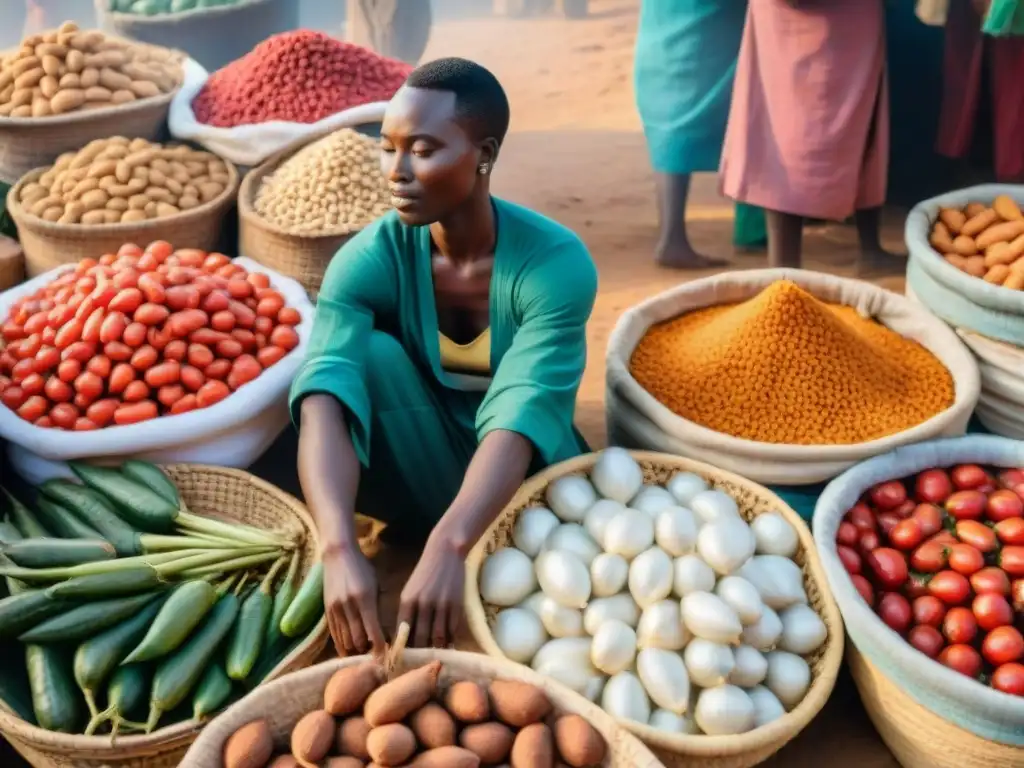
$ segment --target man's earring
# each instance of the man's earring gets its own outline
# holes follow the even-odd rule
[[[481,164],[478,168],[478,172],[482,175],[487,175],[489,171],[489,168],[487,164]]]

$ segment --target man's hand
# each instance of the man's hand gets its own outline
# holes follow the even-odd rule
[[[375,650],[384,650],[385,640],[378,613],[378,584],[373,566],[356,547],[352,550],[330,552],[324,556],[324,605],[330,631],[339,656],[343,656]]]
[[[410,643],[416,647],[445,647],[453,643],[462,621],[463,614],[464,560],[454,545],[436,532],[425,545],[424,550],[401,595],[398,625],[406,621],[410,626]]]

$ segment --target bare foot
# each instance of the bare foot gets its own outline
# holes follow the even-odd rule
[[[707,269],[728,266],[729,262],[724,260],[707,257],[700,255],[687,243],[659,245],[656,249],[655,259],[658,264],[664,267],[675,269]]]
[[[879,247],[868,250],[862,250],[859,255],[857,265],[857,272],[859,277],[879,277],[903,274],[907,266],[907,258],[887,251]]]

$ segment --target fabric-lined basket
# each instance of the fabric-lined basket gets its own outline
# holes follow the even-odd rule
[[[441,686],[464,679],[486,684],[495,679],[522,681],[543,689],[554,706],[555,714],[579,714],[601,733],[609,747],[606,759],[601,765],[607,768],[659,768],[661,764],[648,749],[599,708],[574,692],[520,665],[479,654],[453,650],[411,649],[400,653],[396,670],[400,672],[419,667],[436,660],[442,662]],[[370,657],[358,656],[335,660],[292,674],[260,688],[228,709],[208,726],[181,763],[181,768],[221,768],[225,741],[242,725],[257,719],[266,719],[270,724],[277,746],[286,750],[293,726],[306,714],[323,706],[323,692],[330,677],[340,669],[361,664]]]
[[[87,225],[49,222],[29,213],[19,202],[21,190],[44,174],[48,168],[38,168],[25,175],[7,194],[7,208],[17,227],[19,238],[25,253],[26,274],[31,278],[61,265],[75,263],[84,258],[97,258],[106,253],[115,253],[124,243],[135,243],[143,247],[154,240],[165,240],[179,248],[196,248],[211,251],[216,249],[220,241],[222,226],[233,205],[238,185],[238,171],[231,162],[225,161],[230,177],[229,184],[219,196],[197,207],[171,216],[134,223]]]
[[[114,12],[110,10],[111,0],[95,0],[98,24],[103,30],[128,38],[152,44],[182,48],[209,71],[216,70],[248,53],[253,47],[273,35],[299,27],[299,3],[295,0],[240,0],[232,4],[150,16],[138,14]]]
[[[174,724],[145,735],[120,736],[113,745],[109,736],[83,736],[51,732],[25,722],[0,702],[0,734],[35,768],[176,768],[203,725],[192,721]],[[162,467],[178,488],[184,503],[196,514],[242,522],[263,528],[304,534],[300,572],[303,576],[319,558],[318,539],[314,521],[302,503],[266,482],[240,470],[189,464],[175,464]],[[328,636],[326,619],[322,619],[298,647],[277,665],[266,679],[271,680],[314,663],[326,647]]]
[[[753,482],[703,463],[669,455],[650,452],[631,452],[642,468],[645,483],[664,483],[677,471],[693,472],[704,478],[712,487],[724,490],[736,499],[742,515],[748,520],[768,511],[778,512],[794,527],[799,536],[800,550],[795,560],[804,571],[804,585],[812,607],[825,623],[828,633],[826,643],[808,659],[812,672],[812,683],[805,697],[796,708],[778,720],[749,732],[733,736],[679,735],[668,733],[634,721],[620,720],[620,724],[643,740],[669,768],[747,768],[765,760],[799,734],[824,706],[834,687],[843,656],[844,638],[842,618],[829,590],[810,532],[798,515],[773,493]],[[547,486],[556,479],[568,475],[587,475],[595,464],[598,454],[588,454],[555,465],[528,479],[470,553],[466,566],[466,610],[469,627],[475,639],[486,653],[502,659],[506,658],[494,640],[491,627],[499,609],[483,603],[478,587],[480,571],[485,559],[496,550],[510,545],[512,531],[519,513],[529,507],[543,504]]]

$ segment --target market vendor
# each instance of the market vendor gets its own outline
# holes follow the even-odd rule
[[[359,550],[354,523],[355,511],[386,521],[398,533],[425,541],[419,561],[402,593],[399,621],[409,621],[417,646],[449,644],[461,620],[465,556],[533,469],[575,456],[587,448],[573,426],[575,401],[586,359],[586,326],[596,295],[597,269],[577,235],[548,218],[490,195],[490,177],[509,123],[509,105],[502,87],[490,72],[473,62],[452,58],[431,62],[415,70],[387,107],[381,134],[382,166],[395,209],[350,240],[333,259],[323,281],[307,357],[291,388],[291,411],[299,428],[299,476],[305,498],[317,520],[325,566],[324,597],[331,633],[341,654],[384,644],[377,608],[378,587],[372,566]]]

